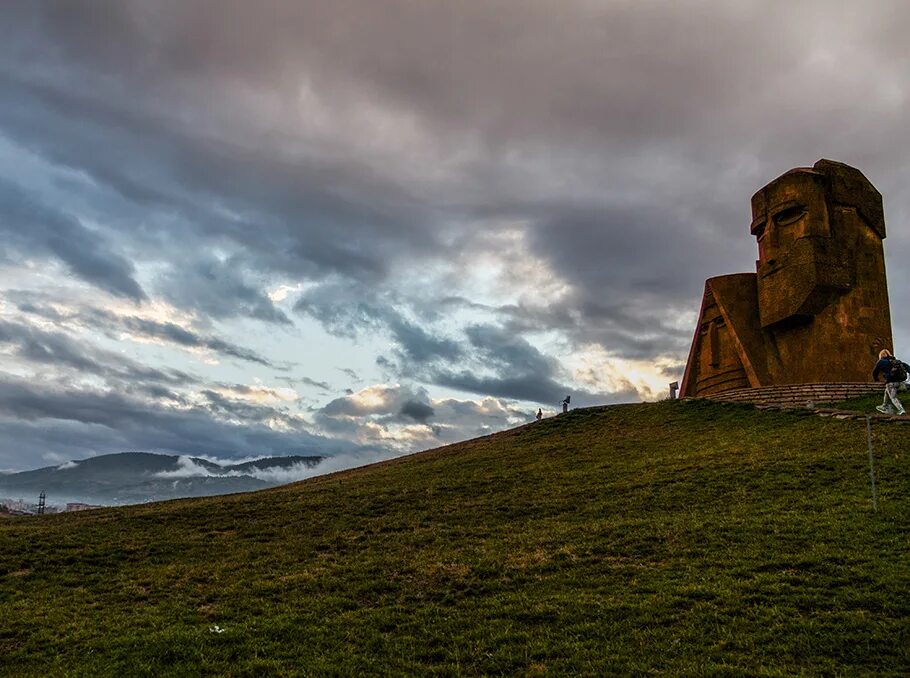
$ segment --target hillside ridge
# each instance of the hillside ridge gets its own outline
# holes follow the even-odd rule
[[[905,549],[910,537],[910,473],[903,427],[877,420],[874,425],[879,511],[872,510],[864,422],[759,410],[743,405],[680,401],[588,408],[442,448],[258,492],[0,522],[0,675],[163,673],[236,675],[471,674],[629,674],[902,675],[910,671],[908,568]]]

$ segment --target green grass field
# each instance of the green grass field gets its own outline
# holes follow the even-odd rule
[[[875,416],[879,414],[874,407],[883,403],[883,394],[871,395],[831,404],[820,404],[819,407],[829,407],[850,410],[854,410]],[[906,408],[910,408],[910,393],[902,392],[897,395]]]
[[[757,410],[742,406],[672,401],[574,411],[527,427],[401,459],[259,493],[0,521],[0,674],[17,676],[270,675],[630,675],[910,675],[910,428],[886,421],[874,423],[880,508],[872,512],[865,422]]]

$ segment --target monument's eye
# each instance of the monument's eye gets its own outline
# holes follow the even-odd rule
[[[774,220],[775,224],[779,226],[785,226],[794,223],[803,217],[806,213],[806,208],[800,205],[796,205],[785,209],[775,215]]]

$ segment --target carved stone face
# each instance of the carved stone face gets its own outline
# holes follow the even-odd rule
[[[793,325],[808,322],[837,296],[852,287],[855,278],[852,253],[852,248],[836,242],[824,175],[808,168],[788,172],[756,193],[752,200],[753,216],[751,231],[758,239],[759,257],[757,264],[759,313],[762,328],[780,324]]]
[[[757,272],[716,276],[706,281],[701,310],[681,388],[682,396],[704,396],[740,388],[828,381],[868,381],[868,369],[882,347],[890,347],[892,336],[883,244],[886,233],[881,195],[859,169],[823,158],[810,167],[795,168],[777,178],[753,195],[751,232],[758,240]]]

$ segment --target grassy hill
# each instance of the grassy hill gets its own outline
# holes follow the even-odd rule
[[[0,673],[8,675],[174,675],[537,674],[902,675],[910,674],[910,428],[884,421],[875,425],[880,511],[872,512],[864,422],[757,411],[747,407],[704,403],[667,402],[574,411],[530,426],[386,463],[252,494],[0,522]]]

